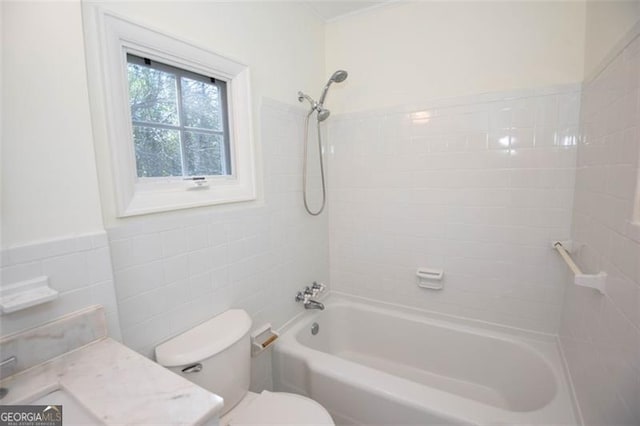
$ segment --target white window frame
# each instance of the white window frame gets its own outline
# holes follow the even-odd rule
[[[247,66],[177,38],[132,22],[96,7],[95,21],[97,28],[106,128],[110,154],[112,179],[115,189],[116,213],[118,217],[123,217],[202,206],[256,200],[255,168],[252,135],[250,76]],[[227,86],[227,104],[231,158],[231,175],[221,176],[208,176],[205,184],[173,178],[138,178],[137,173],[128,88],[127,53],[157,61],[169,65],[225,81]]]

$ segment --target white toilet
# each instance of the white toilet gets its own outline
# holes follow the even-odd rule
[[[306,397],[295,394],[263,391],[260,395],[249,391],[250,369],[250,337],[251,317],[243,310],[229,310],[158,346],[155,351],[157,362],[202,387],[224,398],[224,407],[221,416],[220,426],[246,425],[334,425],[331,415],[318,403]]]

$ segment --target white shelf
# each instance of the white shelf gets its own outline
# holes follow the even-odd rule
[[[48,276],[42,276],[40,277],[4,286],[0,290],[0,314],[4,315],[25,309],[34,306],[51,301],[57,298],[58,292],[48,286]]]

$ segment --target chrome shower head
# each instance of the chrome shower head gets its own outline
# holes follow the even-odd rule
[[[330,112],[328,109],[320,108],[318,110],[317,118],[320,122],[324,121],[330,116]]]
[[[348,76],[348,72],[343,70],[339,70],[334,72],[325,86],[323,90],[322,94],[318,103],[319,105],[323,105],[325,99],[329,88],[331,84],[335,82],[340,83],[346,80]]]
[[[343,82],[348,76],[348,75],[347,71],[343,70],[338,70],[331,76],[330,81],[334,82],[339,83]]]

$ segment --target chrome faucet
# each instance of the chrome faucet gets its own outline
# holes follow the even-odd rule
[[[303,303],[305,309],[315,309],[324,310],[325,307],[323,303],[316,301],[312,299],[310,299]]]
[[[295,302],[303,302],[304,309],[315,309],[324,310],[324,304],[311,298],[314,297],[323,291],[327,287],[321,283],[314,282],[311,287],[307,286],[304,291],[298,292],[295,298]]]

